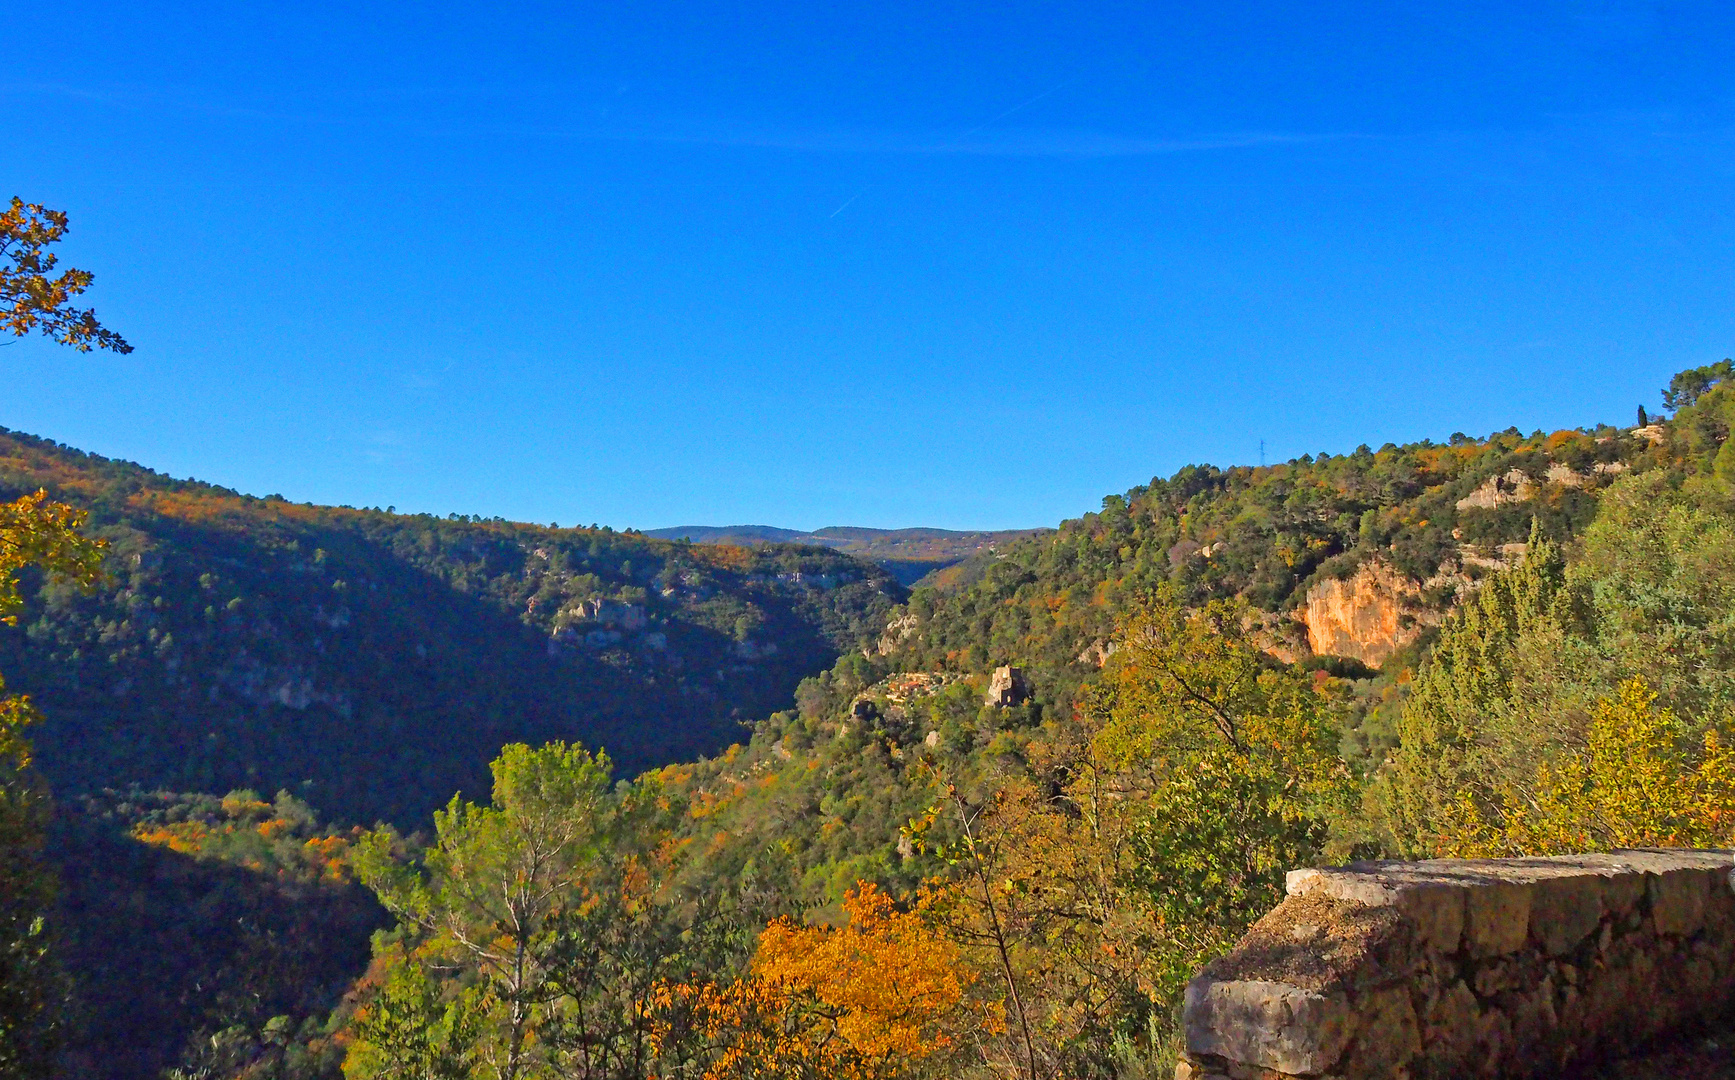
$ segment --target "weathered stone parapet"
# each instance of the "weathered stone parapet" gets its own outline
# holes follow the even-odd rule
[[[1628,850],[1611,854],[1523,859],[1364,863],[1289,874],[1287,899],[1253,927],[1232,952],[1207,966],[1187,988],[1184,1017],[1186,1045],[1178,1079],[1280,1080],[1285,1077],[1368,1078],[1520,1077],[1554,1075],[1562,1066],[1594,1059],[1735,1006],[1735,857],[1728,851]]]

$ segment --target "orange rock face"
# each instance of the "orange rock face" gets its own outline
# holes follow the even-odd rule
[[[1315,655],[1351,657],[1377,669],[1397,650],[1415,641],[1433,614],[1421,608],[1418,584],[1388,565],[1378,561],[1364,563],[1350,579],[1322,581],[1308,591],[1305,608],[1299,614],[1306,625],[1309,647]]]

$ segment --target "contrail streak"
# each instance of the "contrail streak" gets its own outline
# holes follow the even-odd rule
[[[971,129],[959,138],[966,138],[1003,119],[1049,96],[1077,80],[1077,75],[1033,97],[1012,107]]]

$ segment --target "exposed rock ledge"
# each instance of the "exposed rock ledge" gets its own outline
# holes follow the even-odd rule
[[[1177,1079],[1280,1080],[1285,1077],[1354,1078],[1546,1077],[1729,1010],[1735,1002],[1735,895],[1730,851],[1630,850],[1610,854],[1548,858],[1355,864],[1342,868],[1291,872],[1287,899],[1258,923],[1230,954],[1210,964],[1187,988],[1184,1018],[1186,1051]]]
[[[875,655],[889,656],[899,649],[903,643],[915,633],[919,624],[918,615],[907,613],[894,614],[888,621],[876,643],[864,650],[864,655],[871,660]]]

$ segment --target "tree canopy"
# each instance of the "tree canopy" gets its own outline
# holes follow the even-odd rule
[[[59,256],[44,249],[62,240],[68,231],[68,214],[13,197],[9,208],[0,212],[0,275],[0,327],[19,338],[36,331],[85,353],[97,347],[125,354],[133,350],[121,335],[101,325],[93,310],[76,308],[70,301],[87,290],[95,278],[91,272],[70,267],[57,273]]]

